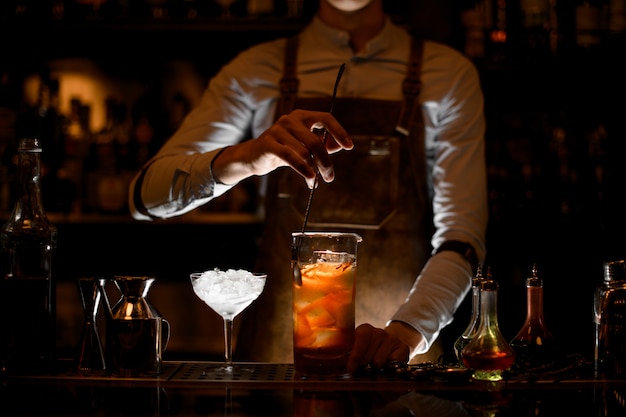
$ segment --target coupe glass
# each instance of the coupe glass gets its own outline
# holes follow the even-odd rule
[[[240,375],[253,371],[250,369],[245,369],[238,366],[233,366],[232,355],[232,335],[234,318],[259,297],[265,286],[267,275],[262,273],[254,273],[244,270],[229,269],[224,271],[217,269],[189,274],[195,294],[213,310],[223,318],[224,324],[225,358],[225,365],[206,369],[211,376],[219,378],[227,378]]]

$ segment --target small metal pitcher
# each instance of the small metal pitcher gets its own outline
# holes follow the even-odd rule
[[[102,297],[105,301],[106,323],[106,348],[107,368],[113,375],[126,377],[131,376],[150,376],[159,375],[162,371],[162,356],[167,346],[170,335],[170,324],[147,299],[148,292],[156,278],[147,276],[115,276],[113,281],[121,293],[121,299],[111,308],[104,286],[100,286]]]

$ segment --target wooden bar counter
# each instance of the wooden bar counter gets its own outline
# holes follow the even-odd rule
[[[247,363],[254,370],[249,377],[221,380],[211,379],[204,370],[213,362],[165,362],[163,373],[157,377],[120,378],[99,373],[83,374],[62,370],[54,375],[6,376],[0,391],[0,416],[292,416],[296,417],[407,416],[455,417],[470,416],[570,416],[617,417],[626,415],[626,380],[601,380],[588,376],[589,368],[584,366],[538,377],[515,377],[496,382],[474,381],[465,370],[424,364],[383,371],[365,372],[347,379],[319,378],[301,379],[295,377],[292,364]]]

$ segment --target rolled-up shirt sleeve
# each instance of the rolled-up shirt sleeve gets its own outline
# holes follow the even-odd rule
[[[240,142],[267,129],[271,124],[276,101],[281,67],[273,62],[282,62],[283,47],[280,40],[254,49],[244,51],[235,59],[222,68],[218,74],[212,78],[199,103],[187,116],[180,127],[135,177],[130,186],[129,202],[132,216],[139,220],[148,220],[156,218],[169,218],[187,213],[222,195],[236,184],[224,185],[213,177],[210,165],[221,149]],[[255,72],[249,68],[260,68]]]
[[[233,185],[225,185],[218,182],[212,177],[211,166],[214,157],[219,153],[220,149],[206,153],[198,154],[191,157],[187,155],[179,156],[174,155],[153,160],[151,164],[145,167],[141,175],[137,175],[131,184],[131,190],[142,193],[138,198],[130,198],[131,212],[136,219],[143,220],[154,218],[167,218],[189,212],[226,192]],[[157,164],[158,169],[149,169],[153,164]],[[137,184],[140,180],[141,184]]]

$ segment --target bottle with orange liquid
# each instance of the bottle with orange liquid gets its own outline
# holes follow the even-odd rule
[[[510,344],[516,353],[516,367],[523,371],[546,364],[556,359],[559,352],[556,345],[556,340],[551,332],[545,324],[543,302],[543,280],[538,276],[536,263],[532,269],[531,276],[526,279],[527,297],[527,313],[525,321],[516,336],[511,340]]]

